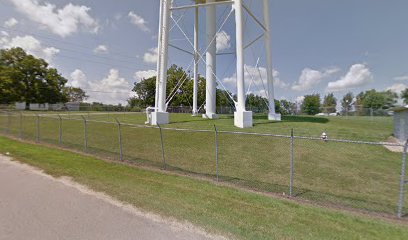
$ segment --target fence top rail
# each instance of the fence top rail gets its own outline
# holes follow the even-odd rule
[[[176,128],[146,125],[123,122],[104,121],[87,119],[88,123],[119,124],[123,126],[138,128],[146,128],[167,130],[171,131],[186,132],[214,133],[215,130],[201,129],[194,129]],[[402,147],[405,145],[402,143],[381,142],[365,141],[358,140],[338,139],[332,138],[324,139],[317,137],[297,136],[293,136],[294,139],[300,139],[316,141],[335,142],[350,143],[359,144],[372,145],[393,146]],[[20,112],[18,115],[25,116],[39,116],[45,118],[60,119],[65,120],[80,121],[84,120],[81,118],[67,118],[61,116],[79,116],[84,117],[88,115],[87,113],[78,114],[25,114]],[[218,131],[219,134],[249,135],[258,136],[263,136],[279,138],[291,138],[292,136],[288,135],[284,135],[269,133],[246,132],[234,131]],[[103,113],[92,113],[98,115]]]
[[[357,144],[374,145],[393,146],[403,147],[405,145],[401,143],[382,142],[363,141],[359,140],[355,140],[337,139],[324,139],[317,137],[310,137],[298,136],[294,136],[295,139],[301,139],[318,141],[335,142],[352,143]]]

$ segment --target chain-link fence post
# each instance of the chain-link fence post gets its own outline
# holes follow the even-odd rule
[[[289,192],[289,196],[292,197],[293,195],[293,190],[294,166],[294,131],[295,130],[291,129],[290,147],[290,181]]]
[[[120,161],[123,161],[123,153],[122,136],[122,132],[121,125],[120,121],[116,118],[115,119],[117,123],[118,129],[118,133],[119,147],[119,151]]]
[[[58,139],[59,145],[62,145],[62,118],[58,113],[59,123],[59,137]]]
[[[408,144],[408,139],[404,145],[404,147],[402,155],[401,174],[400,179],[400,187],[399,198],[397,215],[400,219],[401,218],[403,214],[404,196],[405,186],[407,183],[407,181],[405,179],[406,163],[406,160]]]
[[[163,166],[164,170],[166,170],[166,162],[165,157],[164,146],[163,135],[161,126],[158,123],[157,125],[158,127],[160,132],[161,148],[162,152],[162,156]]]
[[[19,122],[19,135],[20,139],[23,139],[23,115],[20,111],[19,115],[20,113]]]
[[[218,183],[219,180],[219,146],[218,131],[216,125],[214,125],[215,133],[215,149],[216,165],[216,177]]]
[[[38,114],[36,114],[36,141],[39,142],[40,140],[40,115]]]
[[[88,139],[87,126],[87,122],[86,118],[82,115],[81,116],[83,120],[84,126],[84,150],[87,151],[88,145]]]

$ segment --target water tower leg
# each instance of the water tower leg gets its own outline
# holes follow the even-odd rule
[[[266,56],[267,72],[267,76],[268,96],[269,108],[268,119],[271,120],[280,121],[281,119],[281,115],[276,113],[275,111],[274,94],[273,71],[272,64],[272,57],[270,43],[271,45],[270,39],[270,35],[271,27],[270,29],[269,10],[269,0],[263,0],[264,21],[264,25],[267,30],[264,34],[265,46]]]
[[[198,113],[198,108],[197,104],[198,98],[198,64],[199,60],[198,51],[198,34],[199,28],[198,30],[199,22],[199,10],[197,6],[195,9],[195,17],[194,36],[194,68],[193,72],[194,76],[193,97],[193,108],[192,115],[197,117]]]
[[[252,122],[252,111],[246,111],[245,106],[245,90],[244,67],[244,60],[243,27],[243,13],[242,0],[235,0],[234,7],[235,5],[236,30],[236,43],[237,65],[237,98],[236,111],[234,114],[234,126],[241,128],[245,128],[252,127],[253,123]]]
[[[216,115],[216,76],[215,78],[216,70],[216,39],[214,39],[216,32],[216,5],[210,5],[206,7],[206,40],[208,48],[206,54],[206,112],[203,116],[204,118],[215,119],[219,116]],[[207,0],[207,3],[215,2],[215,0]]]
[[[159,44],[158,48],[159,52],[159,65],[158,69],[157,78],[159,80],[156,96],[158,95],[158,98],[156,98],[156,111],[152,113],[152,125],[165,124],[169,123],[169,114],[165,111],[167,111],[166,100],[166,92],[167,74],[168,52],[169,29],[170,7],[171,0],[162,0],[161,11],[162,14],[161,19],[161,23],[159,31]]]

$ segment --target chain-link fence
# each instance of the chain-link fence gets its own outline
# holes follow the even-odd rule
[[[0,130],[5,135],[43,143],[52,144],[114,160],[127,162],[136,165],[168,170],[207,179],[211,179],[257,191],[277,194],[296,199],[330,207],[362,211],[370,213],[395,214],[402,219],[408,212],[406,201],[406,187],[407,181],[405,177],[407,144],[330,139],[299,136],[293,130],[284,135],[223,131],[214,126],[213,130],[178,129],[165,127],[154,127],[127,123],[120,120],[120,115],[103,116],[88,114],[81,115],[51,114],[28,114],[17,112],[0,112]]]

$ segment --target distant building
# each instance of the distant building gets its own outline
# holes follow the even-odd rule
[[[66,103],[65,104],[66,110],[71,111],[79,111],[80,109],[80,102],[68,102]]]
[[[60,111],[64,109],[64,104],[62,103],[58,103],[54,104],[49,104],[49,110],[54,111]]]
[[[38,103],[30,103],[29,105],[29,109],[33,111],[48,111],[49,109],[49,104],[47,103],[40,104]]]
[[[15,109],[18,110],[25,110],[26,108],[26,102],[16,102],[15,105]]]
[[[394,113],[393,117],[394,119],[394,129],[393,133],[395,138],[397,138],[400,142],[404,142],[407,141],[408,137],[408,105],[399,107],[393,109]]]

